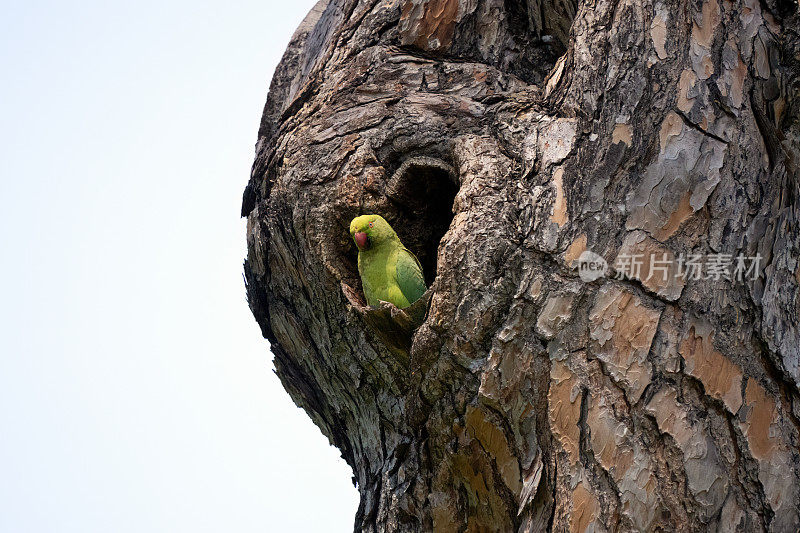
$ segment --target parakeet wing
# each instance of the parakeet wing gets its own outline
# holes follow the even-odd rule
[[[412,303],[419,299],[425,292],[426,288],[421,266],[415,255],[404,247],[398,253],[396,268],[396,277],[398,285],[409,303]]]

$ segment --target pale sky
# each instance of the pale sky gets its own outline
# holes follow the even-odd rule
[[[0,108],[2,112],[0,147],[0,229],[2,292],[0,311],[0,531],[10,533],[351,531],[358,500],[349,468],[303,412],[293,405],[273,372],[272,357],[246,304],[241,272],[245,249],[245,223],[238,215],[269,80],[289,38],[314,1],[149,1],[18,2],[5,5],[0,23]]]

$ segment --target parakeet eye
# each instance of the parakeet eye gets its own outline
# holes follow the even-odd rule
[[[368,225],[371,229],[373,226],[373,222],[369,222]]]

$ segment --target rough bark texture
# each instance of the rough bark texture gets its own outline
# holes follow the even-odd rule
[[[246,280],[250,306],[274,352],[276,371],[288,391],[350,463],[361,498],[356,531],[800,531],[800,324],[800,196],[798,190],[800,127],[800,19],[795,0],[397,0],[321,0],[298,29],[273,79],[261,126],[251,180],[244,194],[243,215],[248,217]],[[352,217],[370,211],[384,215],[423,264],[431,290],[415,309],[365,308],[347,227]],[[622,253],[762,255],[758,279],[612,278],[581,282],[575,260],[588,249],[612,264]]]

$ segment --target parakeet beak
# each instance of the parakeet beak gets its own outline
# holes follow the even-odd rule
[[[369,240],[368,235],[364,232],[355,232],[354,239],[360,251],[361,250],[366,250],[369,246]]]

